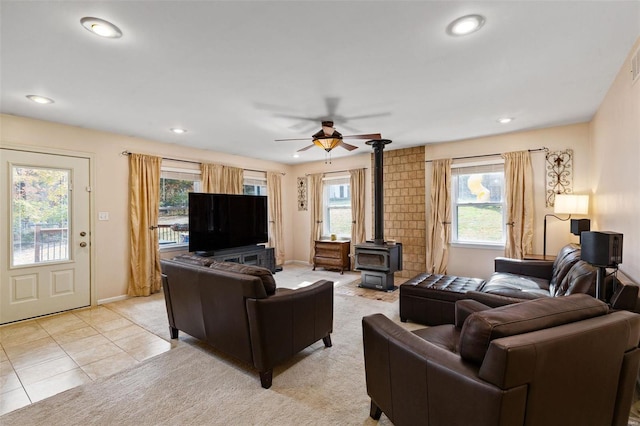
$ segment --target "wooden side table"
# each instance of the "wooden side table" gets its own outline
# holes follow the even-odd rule
[[[313,260],[313,271],[317,267],[323,267],[326,269],[339,269],[341,274],[346,270],[350,270],[350,260],[349,256],[350,250],[350,241],[345,241],[316,240],[315,243],[315,254]]]

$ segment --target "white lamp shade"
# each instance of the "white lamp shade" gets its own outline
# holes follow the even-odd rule
[[[581,214],[585,215],[588,214],[589,204],[589,195],[562,194],[555,194],[554,213],[559,214]]]

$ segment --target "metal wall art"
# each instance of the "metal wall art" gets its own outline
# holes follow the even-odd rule
[[[297,180],[298,202],[298,211],[307,211],[307,177],[298,177]]]
[[[555,194],[570,194],[574,191],[572,190],[573,178],[573,150],[567,149],[562,151],[553,151],[546,154],[545,172],[546,178],[546,207],[553,207],[555,203]]]

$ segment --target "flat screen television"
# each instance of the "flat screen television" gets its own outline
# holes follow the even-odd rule
[[[189,252],[212,252],[225,249],[254,245],[268,242],[267,197],[254,195],[241,195],[202,193],[189,193]]]

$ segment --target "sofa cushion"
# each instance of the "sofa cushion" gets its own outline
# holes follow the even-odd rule
[[[501,272],[495,272],[485,284],[481,291],[485,293],[493,294],[524,299],[535,299],[541,297],[547,297],[550,295],[548,290],[545,289],[548,287],[548,282],[541,278]]]
[[[276,283],[270,270],[266,268],[253,265],[249,265],[230,262],[223,262],[213,261],[209,267],[213,269],[233,272],[243,274],[251,275],[261,278],[266,294],[271,295],[275,294],[276,290]]]
[[[580,260],[581,254],[580,247],[574,244],[570,244],[563,247],[558,254],[554,262],[552,276],[549,283],[549,292],[552,297],[558,296],[557,295],[558,288],[565,279],[572,267]]]
[[[578,293],[583,293],[593,295],[595,294],[595,286],[597,271],[595,267],[584,261],[580,260],[574,264],[565,277],[559,284],[556,289],[555,296],[563,296]]]
[[[555,298],[543,298],[500,307],[472,314],[468,317],[463,326],[460,336],[459,352],[462,358],[477,364],[481,365],[492,340],[503,337],[521,334],[553,327],[602,315],[608,313],[608,306],[603,302],[585,294],[576,294],[570,296]]]

